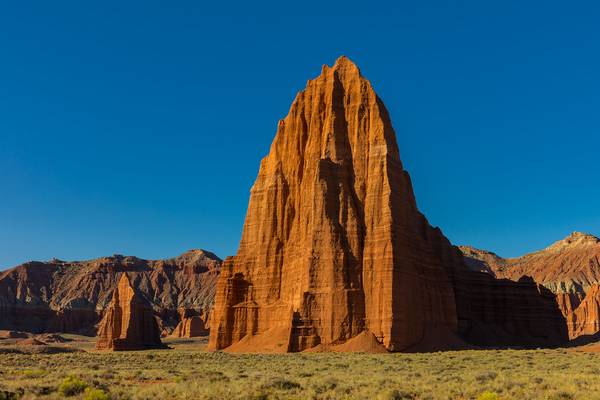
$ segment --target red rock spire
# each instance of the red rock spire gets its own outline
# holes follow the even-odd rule
[[[106,311],[98,329],[98,339],[95,347],[100,350],[138,350],[164,347],[160,340],[160,333],[151,307],[133,287],[127,275],[123,273],[116,288],[110,305]]]
[[[237,255],[226,262],[218,284],[210,342],[211,349],[271,351],[299,351],[318,346],[338,345],[368,331],[389,350],[401,350],[419,342],[430,328],[446,333],[456,331],[457,321],[453,289],[441,259],[454,252],[439,230],[434,230],[417,210],[409,176],[402,168],[395,136],[387,111],[369,83],[347,57],[340,57],[331,68],[325,66],[320,76],[308,82],[306,88],[297,95],[286,118],[280,123],[268,156],[263,159],[251,195],[242,237]]]

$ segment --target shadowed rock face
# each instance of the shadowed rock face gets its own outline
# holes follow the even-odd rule
[[[161,342],[159,329],[151,306],[132,286],[127,274],[123,273],[116,288],[113,293],[112,300],[105,313],[98,329],[98,339],[96,343],[96,350],[139,350],[164,347]]]
[[[587,336],[597,334],[600,330],[600,316],[598,311],[600,275],[600,239],[588,234],[575,232],[545,249],[517,258],[505,259],[489,252],[465,246],[461,247],[468,264],[471,268],[485,271],[498,278],[504,278],[517,281],[525,276],[531,276],[535,281],[544,286],[554,293],[556,302],[566,320],[570,338],[573,339],[583,335]]]
[[[179,320],[178,308],[182,307],[209,310],[214,300],[214,291],[221,263],[220,259],[210,252],[193,250],[175,258],[162,260],[145,260],[134,257],[114,256],[87,261],[65,262],[56,259],[46,263],[30,262],[0,273],[0,329],[28,331],[36,333],[47,332],[68,332],[96,335],[96,327],[102,312],[109,304],[120,273],[127,272],[136,288],[148,299],[163,325],[170,332]]]
[[[549,290],[528,277],[523,277],[517,281],[505,279],[496,279],[487,273],[467,271],[457,271],[454,284],[459,320],[459,332],[461,337],[470,343],[482,346],[502,346],[547,347],[559,346],[568,340],[567,323],[557,304],[554,294]]]
[[[301,351],[320,345],[325,348],[343,343],[367,331],[389,350],[398,351],[416,346],[435,332],[437,346],[454,341],[460,319],[466,333],[477,310],[472,306],[478,300],[465,282],[478,281],[467,271],[460,254],[437,229],[432,228],[417,208],[409,176],[403,169],[393,129],[385,107],[354,64],[342,56],[332,68],[324,66],[320,76],[308,82],[306,89],[298,94],[287,117],[280,122],[269,155],[262,160],[257,179],[252,189],[241,242],[237,255],[225,261],[217,287],[209,348],[242,351]],[[494,308],[495,296],[503,296],[505,288],[493,290],[485,275],[481,280],[489,302],[485,307],[502,330],[503,321],[512,320],[505,309]],[[462,287],[455,297],[454,285]],[[457,310],[458,296],[462,309]]]

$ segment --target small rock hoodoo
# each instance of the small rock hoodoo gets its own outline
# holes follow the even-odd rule
[[[97,335],[96,350],[139,350],[165,347],[161,342],[159,329],[152,309],[148,302],[134,289],[127,275],[123,273],[113,294],[112,300],[100,324]]]
[[[201,336],[207,336],[209,332],[207,325],[206,327],[207,316],[203,310],[199,310],[182,308],[183,309],[178,310],[180,315],[180,321],[171,334],[172,337],[183,338],[189,338]]]

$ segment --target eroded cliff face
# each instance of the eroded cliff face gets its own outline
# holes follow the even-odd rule
[[[306,89],[297,95],[286,118],[280,122],[269,155],[263,160],[252,190],[241,242],[236,256],[225,261],[218,285],[209,347],[213,349],[227,348],[243,340],[244,345],[235,350],[301,351],[316,346],[342,343],[368,330],[389,350],[402,350],[421,341],[427,331],[434,329],[449,335],[458,328],[452,285],[443,264],[461,260],[439,230],[432,228],[417,209],[409,176],[403,169],[394,132],[387,111],[370,84],[351,61],[342,56],[332,68],[324,66],[319,77],[308,82]]]
[[[132,285],[127,275],[123,273],[116,288],[113,292],[111,301],[103,316],[98,329],[98,338],[96,344],[96,350],[113,350],[117,351],[128,350],[140,350],[164,347],[160,339],[160,332],[152,308],[149,303]]]
[[[600,332],[600,285],[594,284],[588,291],[585,297],[578,307],[567,315],[567,319],[569,326],[569,335],[571,339],[574,339],[583,336],[593,336]]]
[[[133,283],[149,301],[169,333],[179,321],[178,307],[183,307],[209,310],[212,306],[221,260],[212,253],[200,250],[192,250],[176,258],[161,260],[145,260],[134,257],[115,256],[86,261],[66,262],[58,260],[47,262],[30,262],[0,273],[0,329],[19,330],[37,333],[48,332],[68,332],[95,335],[96,327],[102,312],[109,304],[120,272],[128,272]]]
[[[568,332],[566,320],[560,309],[552,292],[529,277],[523,277],[517,281],[506,279],[497,279],[486,272],[458,271],[454,281],[454,286],[459,317],[459,332],[461,337],[469,343],[481,346],[514,346],[534,348],[541,347],[554,347],[565,343],[568,339]]]

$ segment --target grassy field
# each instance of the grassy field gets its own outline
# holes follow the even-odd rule
[[[23,354],[6,352],[0,353],[0,393],[0,397],[28,399],[54,399],[65,398],[95,400],[114,399],[482,399],[486,400],[501,399],[600,399],[600,354],[559,350],[520,351],[516,350],[488,351],[468,351],[422,354],[340,354],[237,355],[204,352],[205,341],[168,341],[173,350],[111,353],[83,352],[55,354]],[[80,341],[76,347],[89,349],[92,343]]]

